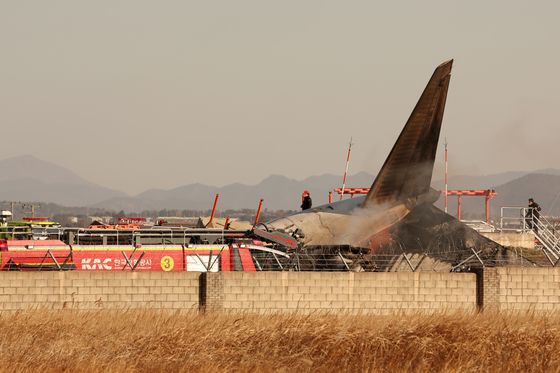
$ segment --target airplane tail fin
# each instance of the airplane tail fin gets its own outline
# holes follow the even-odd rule
[[[449,60],[438,66],[434,72],[378,175],[372,185],[362,207],[368,207],[394,201],[406,201],[415,200],[431,191],[430,186],[449,84],[453,60]]]

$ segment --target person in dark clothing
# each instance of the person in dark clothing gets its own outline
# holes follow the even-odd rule
[[[309,209],[312,207],[312,199],[311,199],[309,191],[305,190],[302,194],[302,202],[301,207],[302,211]]]
[[[528,207],[526,215],[526,219],[527,225],[529,229],[533,229],[537,234],[538,229],[537,225],[540,218],[540,214],[541,208],[539,204],[535,202],[533,198],[529,198],[528,203]]]

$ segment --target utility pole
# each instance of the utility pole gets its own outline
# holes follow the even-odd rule
[[[340,196],[340,200],[344,199],[343,198],[344,193],[346,184],[348,169],[349,169],[349,165],[351,153],[352,141],[352,136],[349,143],[349,144],[347,156],[345,171],[344,173],[343,180],[342,188]]]
[[[40,208],[42,206],[39,204],[29,204],[23,203],[21,204],[23,208],[30,207],[31,209],[31,213],[33,219],[35,216],[35,210],[36,208]]]
[[[445,213],[449,212],[448,211],[448,146],[447,139],[445,139]]]

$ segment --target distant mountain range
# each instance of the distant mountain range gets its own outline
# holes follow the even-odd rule
[[[309,190],[315,204],[323,204],[328,202],[328,192],[341,184],[341,177],[333,175],[326,174],[319,176],[314,176],[300,181],[277,175],[272,175],[255,185],[247,185],[239,183],[230,184],[222,187],[218,187],[199,184],[191,184],[168,190],[154,189],[146,191],[134,197],[123,198],[117,197],[95,204],[94,207],[107,208],[111,206],[116,209],[122,209],[126,211],[134,211],[170,208],[211,209],[215,193],[220,193],[220,200],[219,205],[221,209],[233,209],[256,208],[260,198],[264,198],[264,207],[272,210],[287,209],[299,209],[301,194],[305,189]],[[359,173],[348,177],[348,185],[370,186],[374,177],[366,173]],[[334,194],[333,199],[338,198]]]
[[[88,206],[113,210],[134,211],[168,209],[184,209],[203,210],[211,208],[215,194],[220,193],[219,209],[229,209],[256,208],[260,198],[265,199],[264,206],[270,210],[289,209],[299,209],[301,192],[305,189],[310,190],[315,205],[326,203],[328,199],[328,192],[341,184],[341,176],[329,174],[309,177],[303,180],[297,180],[279,175],[272,175],[255,185],[236,183],[220,187],[201,184],[190,184],[168,190],[152,189],[134,196],[87,181],[70,170],[34,157],[28,155],[0,160],[0,200],[33,201],[50,202],[68,206]],[[529,197],[533,197],[542,205],[545,212],[560,216],[560,169],[545,169],[532,172],[508,172],[479,176],[459,175],[451,177],[449,185],[451,189],[496,189],[498,195],[493,201],[493,215],[499,214],[499,206],[525,206]],[[463,198],[462,208],[465,214],[483,215],[483,200],[476,198]],[[348,187],[369,187],[375,179],[373,175],[363,172],[348,177]],[[432,183],[435,189],[443,190],[443,180],[437,180]],[[450,197],[450,213],[455,213],[456,199]],[[443,197],[436,205],[443,208]],[[339,197],[334,195],[335,200]]]
[[[97,203],[111,198],[126,197],[125,193],[100,186],[82,178],[70,170],[28,155],[5,159],[0,161],[0,199],[15,201],[32,201],[51,202],[69,206],[85,206]]]

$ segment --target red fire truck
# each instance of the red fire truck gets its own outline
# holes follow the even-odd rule
[[[261,270],[272,262],[275,267],[282,266],[281,261],[287,259],[288,255],[280,250],[276,250],[259,241],[224,244],[153,245],[68,245],[59,240],[0,240],[0,270],[36,271],[51,270],[110,271],[161,271],[168,272],[191,271],[206,272],[229,271],[244,271],[248,272]]]

